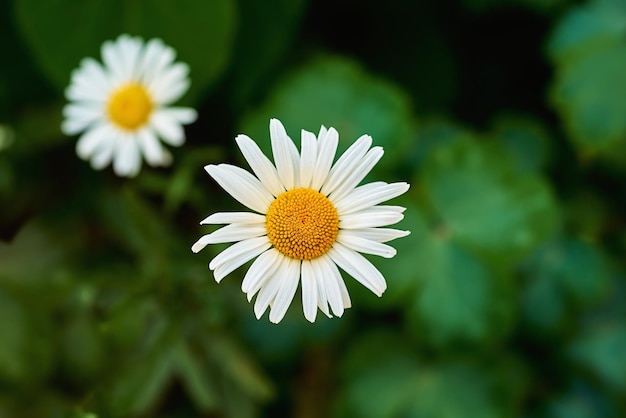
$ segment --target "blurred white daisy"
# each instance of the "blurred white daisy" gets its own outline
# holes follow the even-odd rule
[[[234,198],[254,212],[221,212],[208,216],[200,224],[229,224],[202,237],[191,248],[196,253],[209,244],[237,242],[216,256],[209,264],[217,282],[245,263],[257,257],[243,278],[242,289],[250,299],[258,293],[253,310],[259,319],[270,306],[269,321],[277,323],[283,318],[301,281],[304,316],[311,322],[315,320],[318,308],[330,318],[330,310],[338,317],[352,305],[338,266],[380,297],[386,288],[385,278],[360,252],[390,258],[396,254],[396,250],[384,242],[408,235],[410,231],[382,228],[402,220],[405,207],[378,205],[406,192],[410,184],[377,182],[358,186],[383,155],[382,147],[372,147],[372,138],[367,135],[361,137],[333,164],[338,142],[338,132],[333,128],[321,128],[319,135],[302,130],[300,153],[279,120],[273,118],[270,122],[270,135],[275,166],[262,152],[253,140],[241,134],[235,140],[256,177],[244,169],[229,164],[207,165],[204,169]]]
[[[64,120],[62,124],[62,131],[69,136],[83,132],[77,143],[76,152],[83,160],[91,160],[92,168],[101,169],[113,162],[113,169],[119,176],[134,176],[140,171],[142,155],[151,166],[164,166],[171,163],[171,154],[164,148],[159,138],[171,146],[180,146],[186,140],[182,125],[195,121],[197,115],[194,109],[182,107],[168,107],[171,103],[179,99],[189,88],[189,68],[186,64],[174,61],[176,54],[174,49],[165,45],[158,39],[153,39],[145,43],[141,38],[122,35],[115,41],[106,41],[100,49],[104,65],[91,58],[83,59],[79,68],[73,71],[70,84],[64,93],[69,102],[63,109]]]

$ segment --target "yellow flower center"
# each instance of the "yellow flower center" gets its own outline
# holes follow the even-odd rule
[[[107,109],[110,120],[119,127],[125,130],[132,131],[144,125],[148,120],[153,108],[153,103],[149,95],[144,86],[134,83],[130,83],[121,87],[113,93],[109,100]]]
[[[275,248],[284,254],[295,259],[306,260],[318,257],[326,253],[335,241],[339,228],[339,219],[336,209],[326,196],[314,190],[305,188],[297,188],[281,193],[270,206],[266,215],[266,226],[268,238]]]

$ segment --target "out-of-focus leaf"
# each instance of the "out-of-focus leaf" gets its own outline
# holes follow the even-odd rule
[[[426,198],[436,216],[441,217],[442,227],[454,240],[482,251],[512,258],[522,255],[535,244],[550,236],[557,226],[557,213],[553,197],[545,182],[534,174],[520,172],[494,143],[480,144],[470,140],[464,140],[436,151],[424,169],[422,179]]]
[[[553,400],[548,406],[546,418],[595,418],[600,417],[613,418],[617,417],[613,408],[603,394],[583,382],[575,382],[567,392]]]
[[[223,375],[233,382],[237,386],[250,397],[259,400],[265,400],[273,395],[273,388],[270,381],[262,374],[256,365],[246,353],[232,340],[224,336],[216,336],[205,342],[206,349],[215,363],[216,367],[220,368]]]
[[[523,294],[523,311],[527,318],[536,324],[547,329],[552,329],[567,319],[569,313],[567,309],[570,305],[582,307],[589,306],[600,299],[605,293],[608,288],[610,273],[609,267],[605,257],[596,246],[577,240],[562,238],[553,241],[541,247],[531,258],[527,267],[530,280]]]
[[[120,240],[120,244],[125,246],[136,255],[141,263],[141,267],[146,276],[153,277],[164,277],[169,269],[169,261],[167,249],[171,247],[175,234],[169,229],[169,225],[161,220],[156,210],[130,188],[124,188],[120,194],[112,192],[105,194],[103,206],[105,220],[109,229],[114,232],[116,237]]]
[[[295,39],[294,34],[297,30],[305,8],[307,0],[275,0],[260,2],[253,0],[239,0],[240,21],[234,48],[232,78],[233,76],[232,100],[236,105],[241,106],[245,104],[268,76],[271,70],[277,69],[281,56]]]
[[[411,140],[413,121],[411,114],[411,106],[407,96],[398,88],[382,80],[369,75],[355,63],[338,57],[323,56],[309,62],[281,82],[262,106],[246,115],[241,122],[241,130],[256,140],[267,155],[271,155],[269,136],[269,119],[275,117],[282,121],[289,135],[299,144],[301,128],[318,134],[321,125],[337,128],[340,140],[339,149],[344,149],[362,135],[367,134],[373,137],[373,144],[384,147],[386,154],[379,163],[380,166],[396,165],[405,158],[405,153]]]
[[[99,49],[104,40],[113,39],[123,32],[142,36],[146,39],[155,37],[160,38],[177,50],[179,59],[190,65],[192,83],[189,96],[195,98],[218,76],[229,58],[236,18],[236,7],[233,0],[216,0],[208,2],[185,0],[174,3],[167,0],[142,0],[133,2],[98,0],[83,3],[69,0],[17,0],[16,5],[16,14],[22,31],[40,65],[60,90],[68,84],[71,70],[76,68],[83,57],[99,58]]]
[[[573,10],[563,18],[552,37],[549,47],[549,52],[557,67],[556,76],[552,89],[552,101],[559,112],[572,139],[584,151],[611,151],[614,145],[623,145],[626,139],[626,120],[622,117],[626,109],[626,96],[620,93],[626,88],[626,72],[619,70],[626,65],[626,5],[618,0],[597,0]]]
[[[24,357],[27,350],[26,346],[29,342],[27,332],[27,321],[25,320],[23,308],[13,300],[0,289],[0,321],[1,325],[0,330],[0,376],[6,379],[18,379],[24,377],[28,370],[28,360]]]
[[[63,251],[61,247],[42,226],[35,222],[29,224],[21,230],[12,243],[8,244],[0,242],[0,281],[12,281],[18,283],[33,283],[47,278],[49,280],[51,274],[63,260]]]
[[[531,119],[518,116],[502,116],[495,121],[492,133],[502,145],[503,149],[511,155],[521,171],[538,171],[545,165],[548,155],[548,145],[550,139],[544,127],[536,121]]]
[[[343,374],[347,381],[342,386],[345,392],[342,405],[337,416],[349,416],[385,418],[398,417],[425,418],[493,418],[506,416],[503,411],[511,406],[504,405],[510,398],[507,394],[499,400],[495,398],[492,373],[461,363],[428,364],[420,362],[406,347],[406,343],[399,341],[392,337],[387,337],[382,349],[370,356],[361,355],[370,351],[368,345],[374,342],[369,338],[363,339],[352,347],[347,357],[353,372]],[[355,356],[366,362],[359,367],[354,369],[354,362],[349,359]],[[502,388],[502,392],[507,393],[510,388]],[[385,335],[377,334],[379,339]]]
[[[626,358],[624,354],[626,351],[626,329],[623,318],[622,322],[606,324],[590,327],[571,344],[569,351],[569,355],[573,360],[589,369],[609,386],[622,391],[626,390]]]
[[[209,377],[207,368],[203,366],[203,362],[196,358],[187,346],[180,342],[173,350],[173,359],[174,367],[177,371],[186,387],[190,396],[198,408],[204,411],[214,409],[219,403],[214,382]]]
[[[428,247],[420,248],[418,257],[423,261],[416,269],[421,281],[421,287],[416,295],[416,299],[411,311],[417,321],[424,324],[427,331],[426,337],[437,344],[458,338],[474,341],[483,339],[487,336],[494,318],[492,300],[496,298],[492,284],[494,279],[484,265],[460,248],[446,240],[433,237]]]
[[[128,361],[117,364],[124,371],[118,375],[118,379],[109,394],[110,404],[117,414],[124,416],[142,414],[157,402],[171,378],[174,367],[172,356],[172,345],[177,342],[165,332],[155,343],[146,350],[142,350],[143,354],[133,361]]]
[[[103,356],[102,343],[94,321],[85,314],[80,312],[65,328],[64,337],[64,346],[65,362],[71,374],[83,379],[96,375],[102,365]]]

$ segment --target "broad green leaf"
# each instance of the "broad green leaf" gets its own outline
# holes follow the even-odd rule
[[[85,56],[100,59],[99,53],[101,44],[106,40],[113,39],[123,33],[142,36],[146,40],[150,38],[159,38],[177,50],[179,59],[190,66],[192,83],[189,97],[197,98],[217,77],[225,66],[229,58],[236,20],[236,8],[233,0],[215,0],[208,2],[185,0],[174,2],[166,0],[142,0],[136,1],[110,0],[97,0],[86,2],[71,0],[17,0],[15,6],[16,15],[22,32],[40,65],[54,84],[61,90],[68,84],[71,72]]]
[[[584,5],[571,9],[561,20],[556,27],[548,43],[548,51],[552,58],[565,63],[570,59],[583,54],[592,52],[620,41],[626,31],[626,7],[621,0],[593,0]]]
[[[435,215],[441,219],[443,232],[456,241],[489,253],[514,258],[524,254],[527,250],[553,233],[557,225],[557,215],[554,200],[550,191],[543,179],[537,175],[519,172],[502,151],[493,143],[480,143],[467,139],[458,142],[452,146],[443,147],[433,154],[421,177],[426,199]]]
[[[626,96],[622,93],[626,87],[626,72],[619,70],[626,65],[626,4],[617,0],[599,0],[573,10],[565,17],[557,28],[550,42],[549,52],[556,65],[556,75],[552,88],[552,102],[559,112],[571,138],[583,151],[590,152],[603,151],[609,153],[614,145],[623,145],[626,139],[626,121],[623,117],[626,107]]]
[[[44,280],[49,280],[51,273],[63,263],[64,250],[49,232],[37,221],[30,223],[21,230],[11,243],[7,244],[0,242],[0,281],[12,281],[18,283],[32,283]],[[37,257],[32,256],[37,253]]]
[[[598,326],[590,327],[572,343],[569,349],[569,357],[578,363],[590,370],[612,388],[622,391],[626,391],[626,358],[624,354],[626,351],[626,329],[622,318],[622,322],[601,324]]]
[[[549,243],[538,249],[528,262],[527,269],[530,280],[523,293],[523,312],[532,322],[544,328],[551,329],[561,324],[568,319],[572,308],[589,306],[599,301],[606,292],[608,288],[610,276],[610,269],[606,258],[598,247],[591,244],[569,238],[560,238]]]
[[[603,393],[595,389],[585,382],[576,381],[567,392],[553,399],[550,403],[547,408],[546,418],[595,418],[599,417],[616,418],[614,407],[609,403]]]
[[[520,170],[529,172],[538,171],[545,165],[548,155],[548,146],[550,139],[544,127],[539,122],[532,119],[519,116],[502,116],[497,118],[494,124],[492,134],[502,144],[502,148],[511,155],[514,162],[516,162]]]
[[[414,303],[410,312],[418,323],[422,324],[426,331],[425,337],[437,344],[457,339],[463,339],[474,341],[486,338],[490,330],[494,317],[492,307],[492,300],[496,297],[492,284],[494,278],[482,263],[454,244],[434,236],[429,246],[419,250],[419,257],[422,261],[416,273],[421,279],[421,287],[416,294]]]
[[[418,360],[417,356],[408,349],[407,344],[396,337],[375,332],[354,344],[348,352],[346,363],[351,366],[343,374],[346,383],[340,385],[343,389],[342,403],[336,416],[354,416],[364,418],[388,418],[399,417],[422,418],[491,418],[502,417],[508,401],[510,388],[500,388],[501,399],[495,399],[493,380],[497,379],[490,370],[476,368],[470,365],[459,363],[427,363]],[[377,351],[370,349],[375,346],[382,348]],[[361,358],[360,362],[354,362],[354,357]]]
[[[287,132],[298,145],[302,128],[317,134],[322,125],[336,128],[339,133],[340,150],[344,149],[362,135],[367,134],[372,136],[374,145],[384,146],[386,154],[378,164],[382,166],[396,165],[404,159],[406,150],[410,142],[413,123],[410,103],[407,96],[398,88],[367,73],[355,63],[339,57],[323,56],[309,61],[280,82],[273,92],[261,106],[247,114],[241,121],[241,131],[255,139],[264,150],[267,155],[271,155],[269,136],[269,118],[278,118],[285,126]]]

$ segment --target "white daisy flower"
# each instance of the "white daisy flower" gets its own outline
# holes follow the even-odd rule
[[[158,39],[153,39],[145,43],[141,38],[122,35],[115,41],[107,41],[102,45],[101,52],[104,65],[91,58],[83,59],[79,68],[73,71],[70,84],[64,93],[69,102],[63,109],[64,120],[62,124],[62,131],[69,136],[83,132],[77,143],[76,152],[83,160],[90,160],[93,169],[101,169],[113,162],[113,169],[120,176],[135,176],[141,168],[142,154],[149,165],[164,166],[171,163],[171,155],[162,145],[159,138],[169,145],[179,146],[185,142],[185,136],[182,125],[195,121],[197,115],[194,109],[182,107],[168,107],[171,103],[179,99],[189,88],[189,68],[185,63],[174,63],[176,51]]]
[[[375,182],[358,186],[383,155],[382,147],[372,147],[372,137],[363,134],[333,165],[339,136],[335,129],[322,127],[317,138],[313,133],[302,130],[300,153],[279,120],[273,118],[270,122],[270,136],[275,165],[271,163],[252,139],[245,135],[238,135],[235,140],[256,177],[246,170],[229,164],[207,165],[204,169],[234,198],[254,212],[221,212],[210,215],[200,224],[229,224],[202,237],[191,248],[196,254],[208,244],[237,242],[213,258],[209,265],[217,282],[245,263],[257,257],[245,275],[241,286],[249,301],[258,293],[253,310],[259,319],[270,306],[269,321],[277,323],[283,318],[301,281],[303,311],[307,320],[313,322],[319,309],[330,318],[332,314],[340,317],[352,304],[338,266],[378,296],[386,290],[385,279],[375,266],[359,253],[373,254],[391,259],[397,251],[384,242],[408,235],[410,231],[382,228],[402,220],[405,208],[379,204],[404,193],[410,188],[406,182],[393,183]]]

